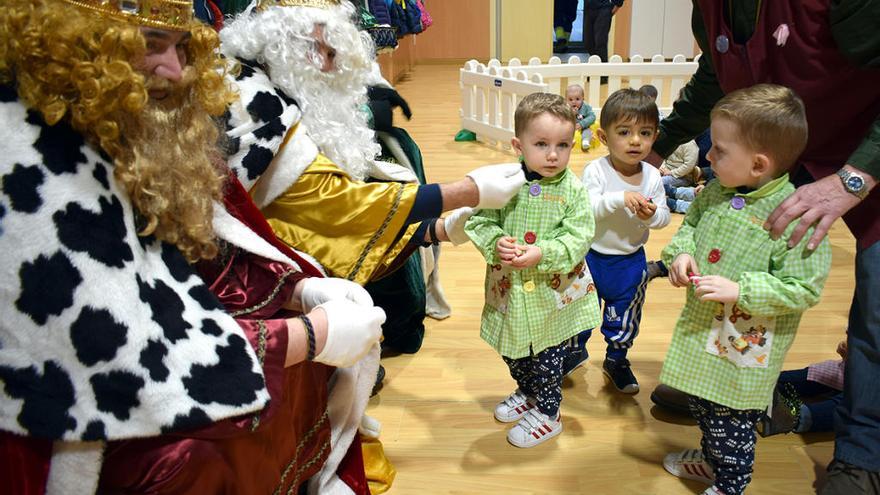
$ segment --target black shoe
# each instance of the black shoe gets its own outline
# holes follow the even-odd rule
[[[876,472],[868,471],[858,467],[835,459],[832,461],[827,470],[828,474],[826,484],[819,490],[818,495],[856,495],[867,494],[876,495],[880,494],[880,473]]]
[[[669,411],[684,415],[691,416],[688,399],[689,395],[683,392],[664,384],[658,384],[651,394],[650,399],[658,406]]]
[[[630,367],[630,363],[627,358],[616,359],[606,358],[603,364],[603,373],[611,382],[618,391],[628,394],[636,394],[639,390],[639,385]]]
[[[648,261],[646,269],[647,275],[647,279],[649,282],[655,278],[660,277],[667,277],[669,274],[668,270],[663,262],[658,260],[659,261]]]
[[[774,391],[771,411],[772,416],[763,415],[756,425],[756,430],[761,437],[766,437],[783,433],[789,433],[795,430],[799,422],[802,402],[790,383],[778,385]]]
[[[383,381],[385,377],[386,373],[384,366],[380,364],[378,369],[375,383],[370,395],[371,397],[375,395],[382,389],[383,385]]]

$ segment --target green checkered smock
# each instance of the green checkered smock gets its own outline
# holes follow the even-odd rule
[[[485,291],[486,300],[482,315],[481,337],[502,355],[511,358],[522,358],[559,344],[583,330],[595,327],[600,321],[599,305],[594,286],[584,259],[595,230],[595,224],[587,191],[571,170],[567,169],[554,177],[531,181],[523,186],[515,197],[501,210],[480,210],[468,220],[465,231],[487,261]],[[526,243],[527,233],[533,233],[536,245],[541,248],[543,257],[537,266],[521,270],[501,265],[495,245],[502,236],[513,236],[521,245]]]
[[[830,268],[831,251],[826,237],[813,253],[805,249],[811,232],[794,248],[787,248],[787,239],[797,222],[792,223],[780,239],[773,241],[762,226],[770,214],[794,189],[787,174],[746,195],[713,181],[698,195],[688,211],[680,229],[661,255],[668,267],[677,255],[687,252],[695,258],[701,275],[719,275],[739,283],[740,295],[736,305],[746,317],[770,318],[774,330],[765,367],[740,367],[724,357],[710,353],[706,349],[714,319],[722,304],[715,302],[702,302],[695,297],[693,285],[688,287],[685,306],[677,323],[660,376],[661,382],[685,392],[734,409],[765,409],[769,404],[785,356],[794,338],[802,313],[818,302]]]

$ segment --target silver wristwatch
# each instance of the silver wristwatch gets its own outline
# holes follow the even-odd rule
[[[848,192],[856,196],[860,199],[864,199],[868,193],[868,188],[865,180],[861,174],[844,169],[837,170],[837,175],[840,177],[844,187]]]

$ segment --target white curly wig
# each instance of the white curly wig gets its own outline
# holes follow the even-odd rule
[[[338,6],[327,8],[274,6],[261,11],[253,10],[253,6],[227,23],[220,33],[222,52],[229,57],[256,61],[265,67],[272,82],[301,106],[306,129],[321,151],[355,179],[365,179],[370,163],[380,152],[374,133],[368,126],[366,113],[361,108],[366,102],[366,86],[373,64],[375,47],[369,34],[358,29],[354,20],[355,10],[351,2],[341,2]],[[323,27],[324,41],[336,51],[335,69],[325,73],[320,71],[322,60],[318,53],[314,33],[316,26]]]

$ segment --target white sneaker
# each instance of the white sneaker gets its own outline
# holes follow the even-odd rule
[[[703,492],[702,491],[701,495],[726,495],[721,491],[713,486],[708,488]]]
[[[535,407],[534,401],[526,396],[520,389],[517,389],[497,405],[494,412],[494,417],[501,422],[508,423],[518,421],[529,410]]]
[[[561,433],[562,429],[562,424],[558,413],[556,418],[552,418],[542,413],[536,408],[532,408],[527,411],[516,425],[508,431],[507,439],[512,445],[522,448],[526,448],[535,446]]]
[[[712,485],[715,479],[713,469],[705,460],[701,450],[697,449],[691,449],[676,453],[671,453],[666,455],[663,461],[663,465],[667,472],[677,477],[699,481]]]

